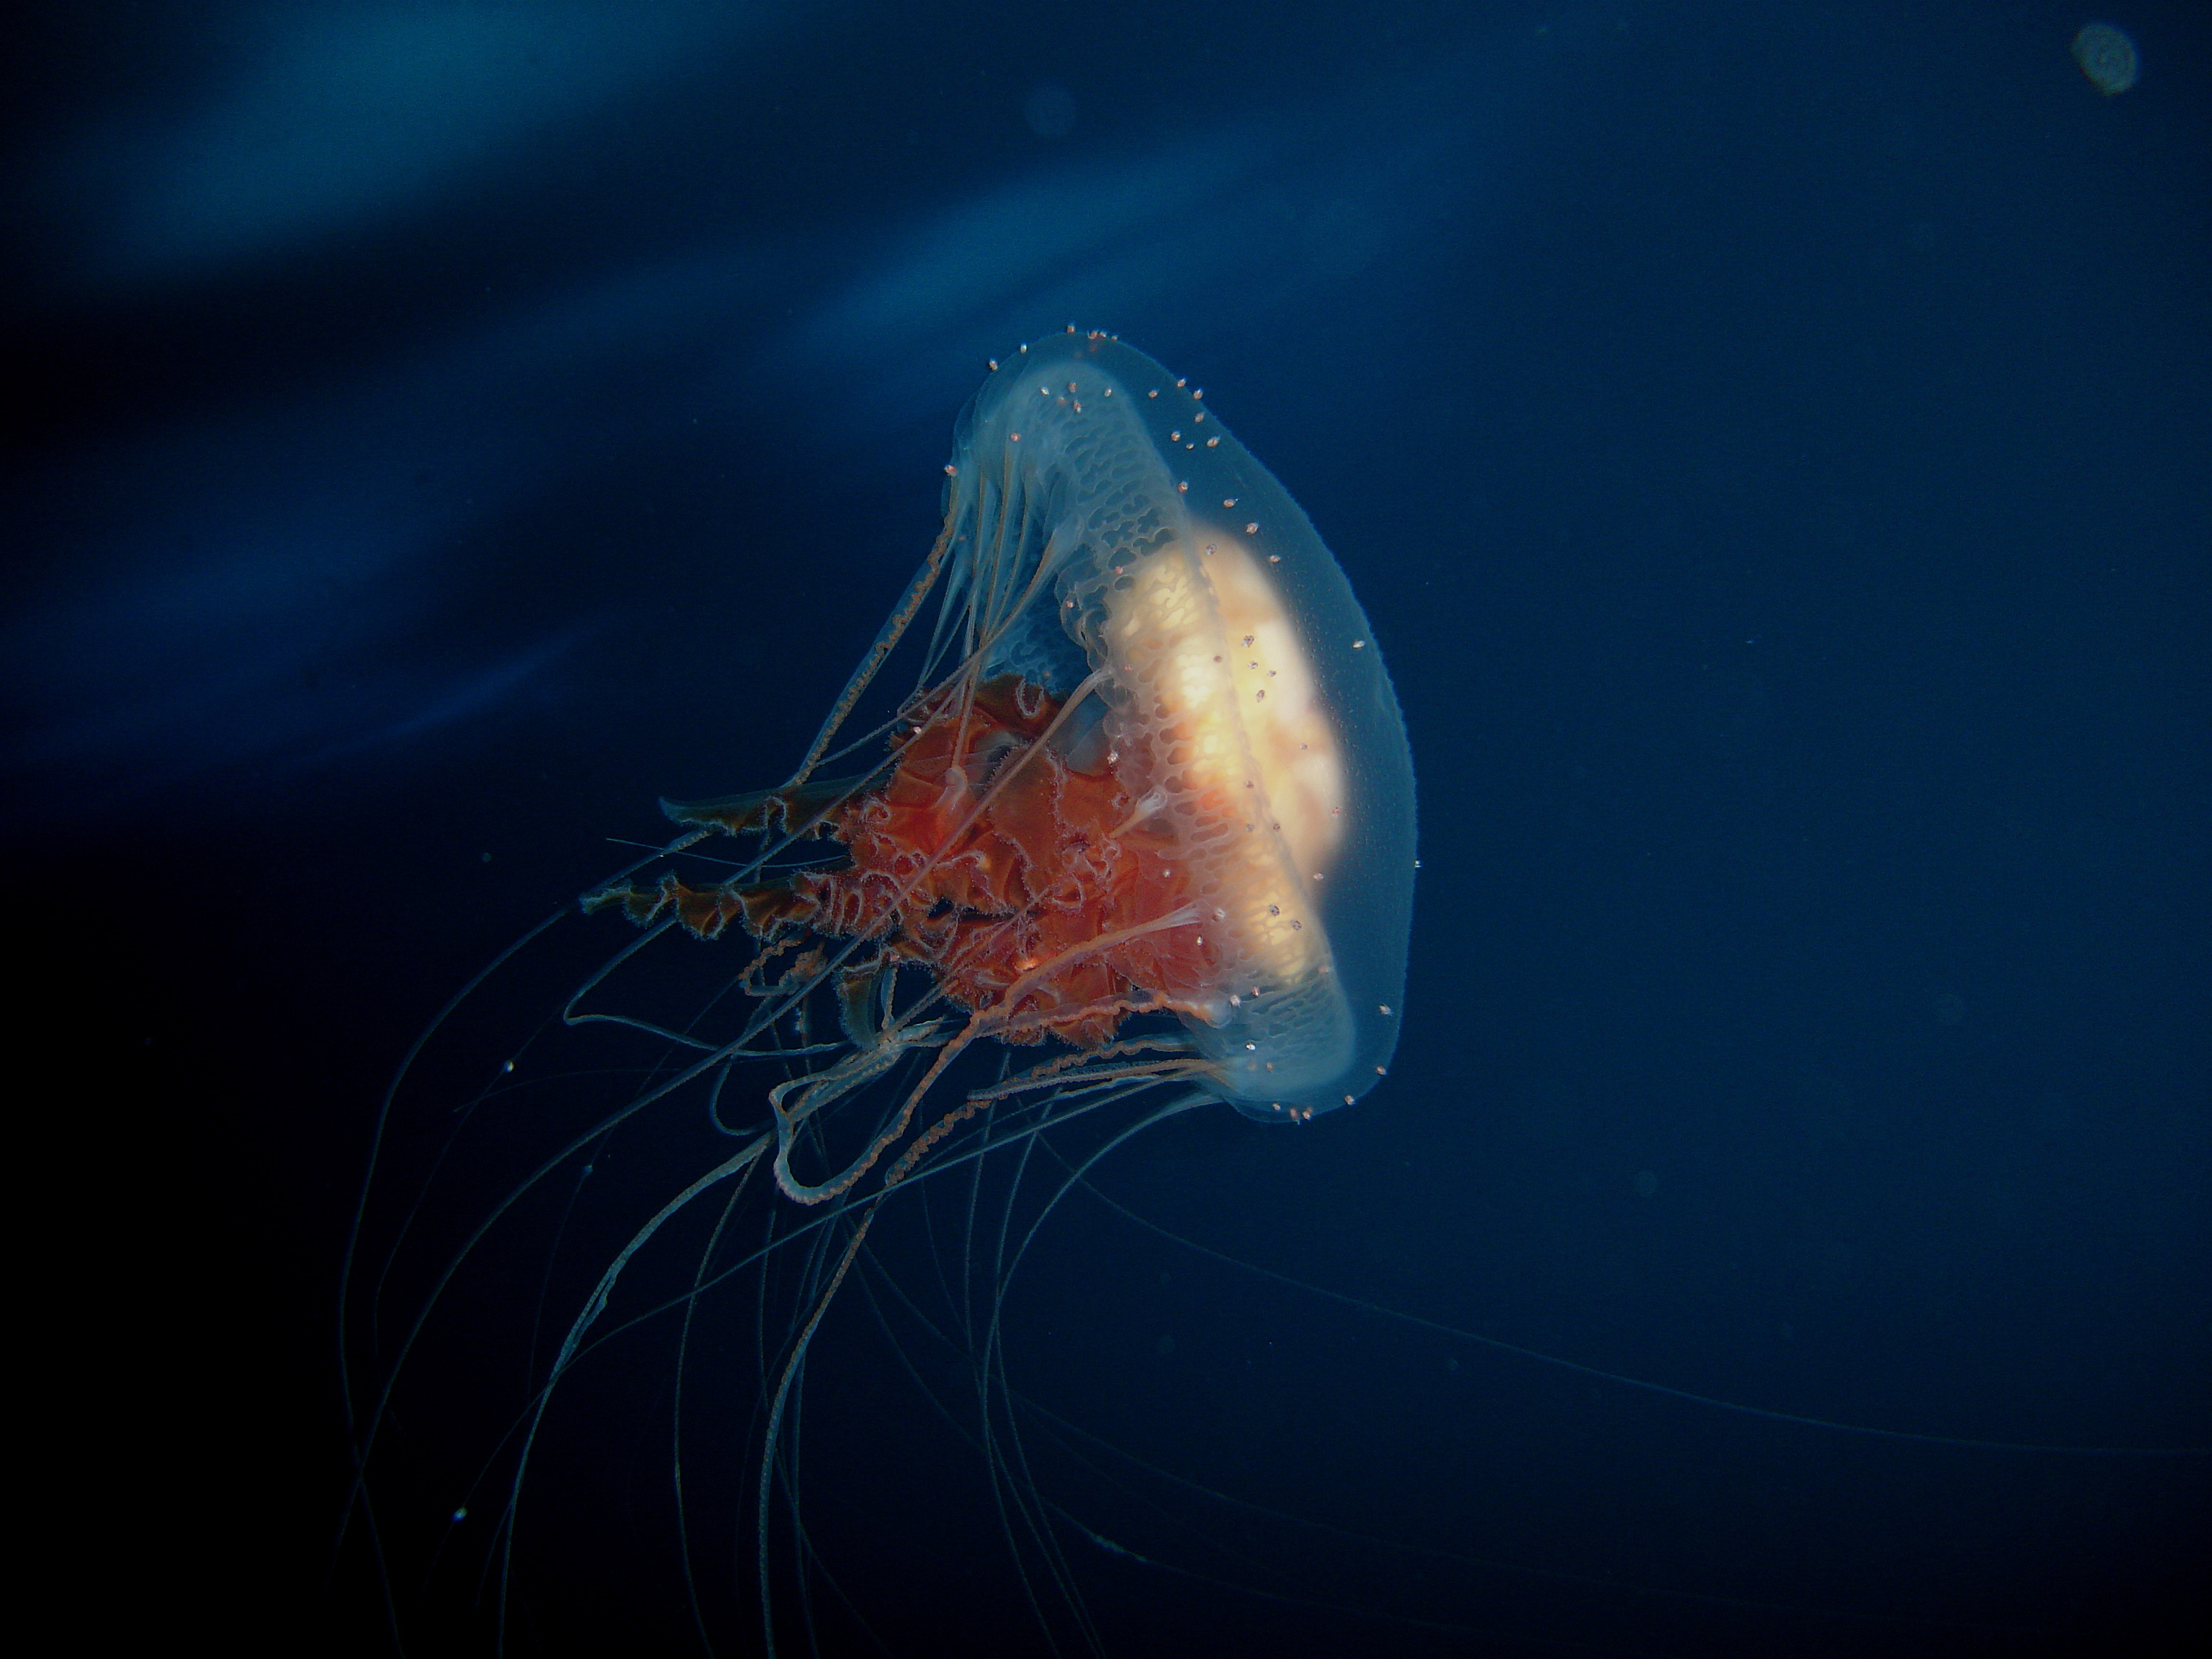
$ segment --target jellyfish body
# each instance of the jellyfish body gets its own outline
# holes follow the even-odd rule
[[[411,1360],[449,1304],[462,1376],[527,1375],[485,1474],[444,1499],[456,1528],[489,1515],[494,1639],[501,1641],[526,1478],[572,1371],[638,1327],[676,1325],[671,1463],[678,1532],[689,1535],[681,1439],[687,1366],[718,1294],[750,1277],[757,1403],[749,1497],[762,1634],[776,1647],[775,1492],[787,1493],[801,1606],[811,1546],[798,1516],[793,1423],[810,1348],[887,1208],[928,1218],[936,1175],[970,1170],[957,1211],[967,1236],[939,1330],[966,1332],[995,1480],[1043,1558],[1055,1526],[1015,1455],[998,1316],[1027,1240],[1094,1163],[1151,1121],[1219,1101],[1267,1121],[1299,1121],[1361,1097],[1382,1075],[1395,1045],[1415,867],[1413,777],[1404,726],[1379,652],[1346,580],[1302,511],[1185,385],[1110,337],[1067,331],[997,365],[960,423],[938,540],[793,775],[775,788],[664,808],[684,828],[667,848],[585,896],[584,910],[619,909],[647,931],[591,971],[464,1106],[430,1114],[422,1183],[388,1190],[373,1166],[349,1256],[378,1265],[344,1291],[360,1370],[349,1402],[365,1513]],[[494,1130],[517,1136],[509,1184],[471,1211],[442,1193]],[[380,1147],[398,1133],[395,1105],[471,1003],[464,993],[410,1054],[386,1102]],[[558,1209],[540,1265],[492,1267],[493,1247],[546,1206]],[[1142,1114],[1072,1159],[1042,1137],[1123,1104]],[[912,686],[871,726],[888,665],[920,658]],[[375,1549],[381,1590],[448,1556],[444,1542],[405,1571]],[[980,1196],[991,1161],[1011,1164],[988,1224]],[[380,1215],[391,1239],[380,1261],[365,1241]],[[681,1543],[694,1620],[708,1622]]]
[[[780,947],[803,933],[865,943],[864,963],[894,959],[929,968],[976,1036],[1029,1043],[1050,1035],[1095,1050],[1133,1013],[1176,1012],[1201,1060],[1191,1079],[1254,1117],[1293,1121],[1358,1099],[1384,1073],[1397,1037],[1414,867],[1412,768],[1395,693],[1350,586],[1303,512],[1186,385],[1109,336],[1071,332],[1039,342],[994,373],[964,419],[948,474],[939,645],[957,640],[958,669],[908,701],[883,775],[828,790],[805,775],[779,792],[669,808],[679,823],[737,834],[805,830],[844,847],[844,866],[764,884],[750,873],[702,891],[666,875],[657,888],[620,884],[589,896],[592,908],[618,902],[641,924],[673,914],[703,938],[739,918],[757,940]]]

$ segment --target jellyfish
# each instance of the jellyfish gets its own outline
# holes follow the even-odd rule
[[[1382,657],[1346,579],[1302,511],[1187,384],[1111,336],[1067,330],[992,365],[945,469],[943,529],[795,770],[773,788],[664,805],[676,838],[582,897],[586,916],[625,915],[640,931],[580,975],[539,1036],[501,1055],[447,1128],[424,1188],[387,1199],[373,1168],[347,1274],[360,1530],[371,1533],[423,1350],[476,1341],[526,1383],[471,1480],[441,1505],[475,1547],[499,1641],[557,1409],[595,1357],[634,1329],[662,1328],[676,1372],[670,1470],[682,1590],[702,1631],[746,1599],[771,1652],[833,1577],[803,1512],[797,1429],[824,1326],[854,1291],[876,1303],[884,1231],[956,1176],[963,1263],[987,1261],[981,1296],[951,1292],[945,1317],[979,1382],[975,1442],[992,1460],[1004,1529],[1039,1620],[1085,1628],[1057,1553],[1063,1527],[1027,1474],[1002,1365],[1006,1283],[1055,1206],[1100,1160],[1151,1124],[1212,1105],[1281,1125],[1355,1103],[1385,1076],[1398,1039],[1415,866],[1413,780],[1406,733]],[[753,1434],[741,1486],[750,1582],[702,1588],[696,1501],[701,1481],[685,1365],[750,1337],[752,1399],[734,1414]],[[514,1182],[434,1243],[447,1185],[520,1106],[530,1148]],[[401,1102],[461,1017],[464,996],[410,1058],[387,1100],[382,1146]],[[555,1245],[538,1268],[489,1267],[494,1237],[537,1226]],[[440,1541],[430,1563],[379,1566],[387,1586],[466,1554]],[[641,1294],[638,1265],[664,1253],[684,1266]],[[364,1275],[374,1215],[389,1212],[379,1272]],[[386,1314],[410,1276],[422,1288],[404,1318]],[[993,1161],[1012,1172],[989,1201],[979,1196]],[[898,662],[913,665],[906,690],[882,691]]]
[[[2138,54],[2131,37],[2115,26],[2106,22],[2091,22],[2081,27],[2071,43],[2071,53],[2086,78],[2105,96],[2114,96],[2134,87],[2138,75]]]

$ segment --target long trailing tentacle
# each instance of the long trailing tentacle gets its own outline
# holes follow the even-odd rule
[[[506,1626],[513,1553],[520,1503],[532,1453],[556,1387],[574,1361],[580,1342],[604,1312],[618,1279],[637,1253],[673,1218],[709,1188],[753,1167],[766,1149],[770,1139],[764,1132],[734,1155],[702,1174],[664,1204],[629,1239],[604,1270],[583,1307],[571,1322],[538,1397],[520,1449],[501,1522],[503,1529],[496,1618],[502,1638]]]
[[[806,782],[830,748],[851,711],[902,637],[940,574],[944,560],[955,538],[957,514],[949,514],[935,544],[831,708],[801,764],[788,781],[791,786]]]

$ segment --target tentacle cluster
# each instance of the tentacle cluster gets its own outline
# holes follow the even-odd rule
[[[864,941],[873,961],[926,966],[945,998],[969,1014],[988,1014],[1002,1041],[1034,1045],[1052,1036],[1088,1050],[1110,1042],[1127,1006],[1203,1001],[1220,974],[1171,837],[1106,769],[1084,771],[1045,740],[1061,708],[1043,689],[1007,675],[982,682],[969,697],[948,696],[901,727],[889,766],[862,787],[821,784],[667,809],[678,822],[724,831],[827,837],[844,849],[836,866],[694,888],[670,872],[653,886],[613,886],[586,899],[587,909],[618,904],[641,926],[672,915],[699,938],[716,939],[735,921],[763,946],[762,960],[782,957],[807,938]],[[747,989],[768,988],[753,971]]]

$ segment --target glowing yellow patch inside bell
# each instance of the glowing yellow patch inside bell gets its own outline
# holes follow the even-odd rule
[[[1201,556],[1190,559],[1179,545],[1162,549],[1130,572],[1130,586],[1115,594],[1109,636],[1117,669],[1139,701],[1139,723],[1164,722],[1166,749],[1185,794],[1195,796],[1212,830],[1187,854],[1203,868],[1237,947],[1237,969],[1280,986],[1304,981],[1328,959],[1328,943],[1314,904],[1314,884],[1326,875],[1342,839],[1346,781],[1342,757],[1309,659],[1273,581],[1242,543],[1226,534],[1201,532]]]

